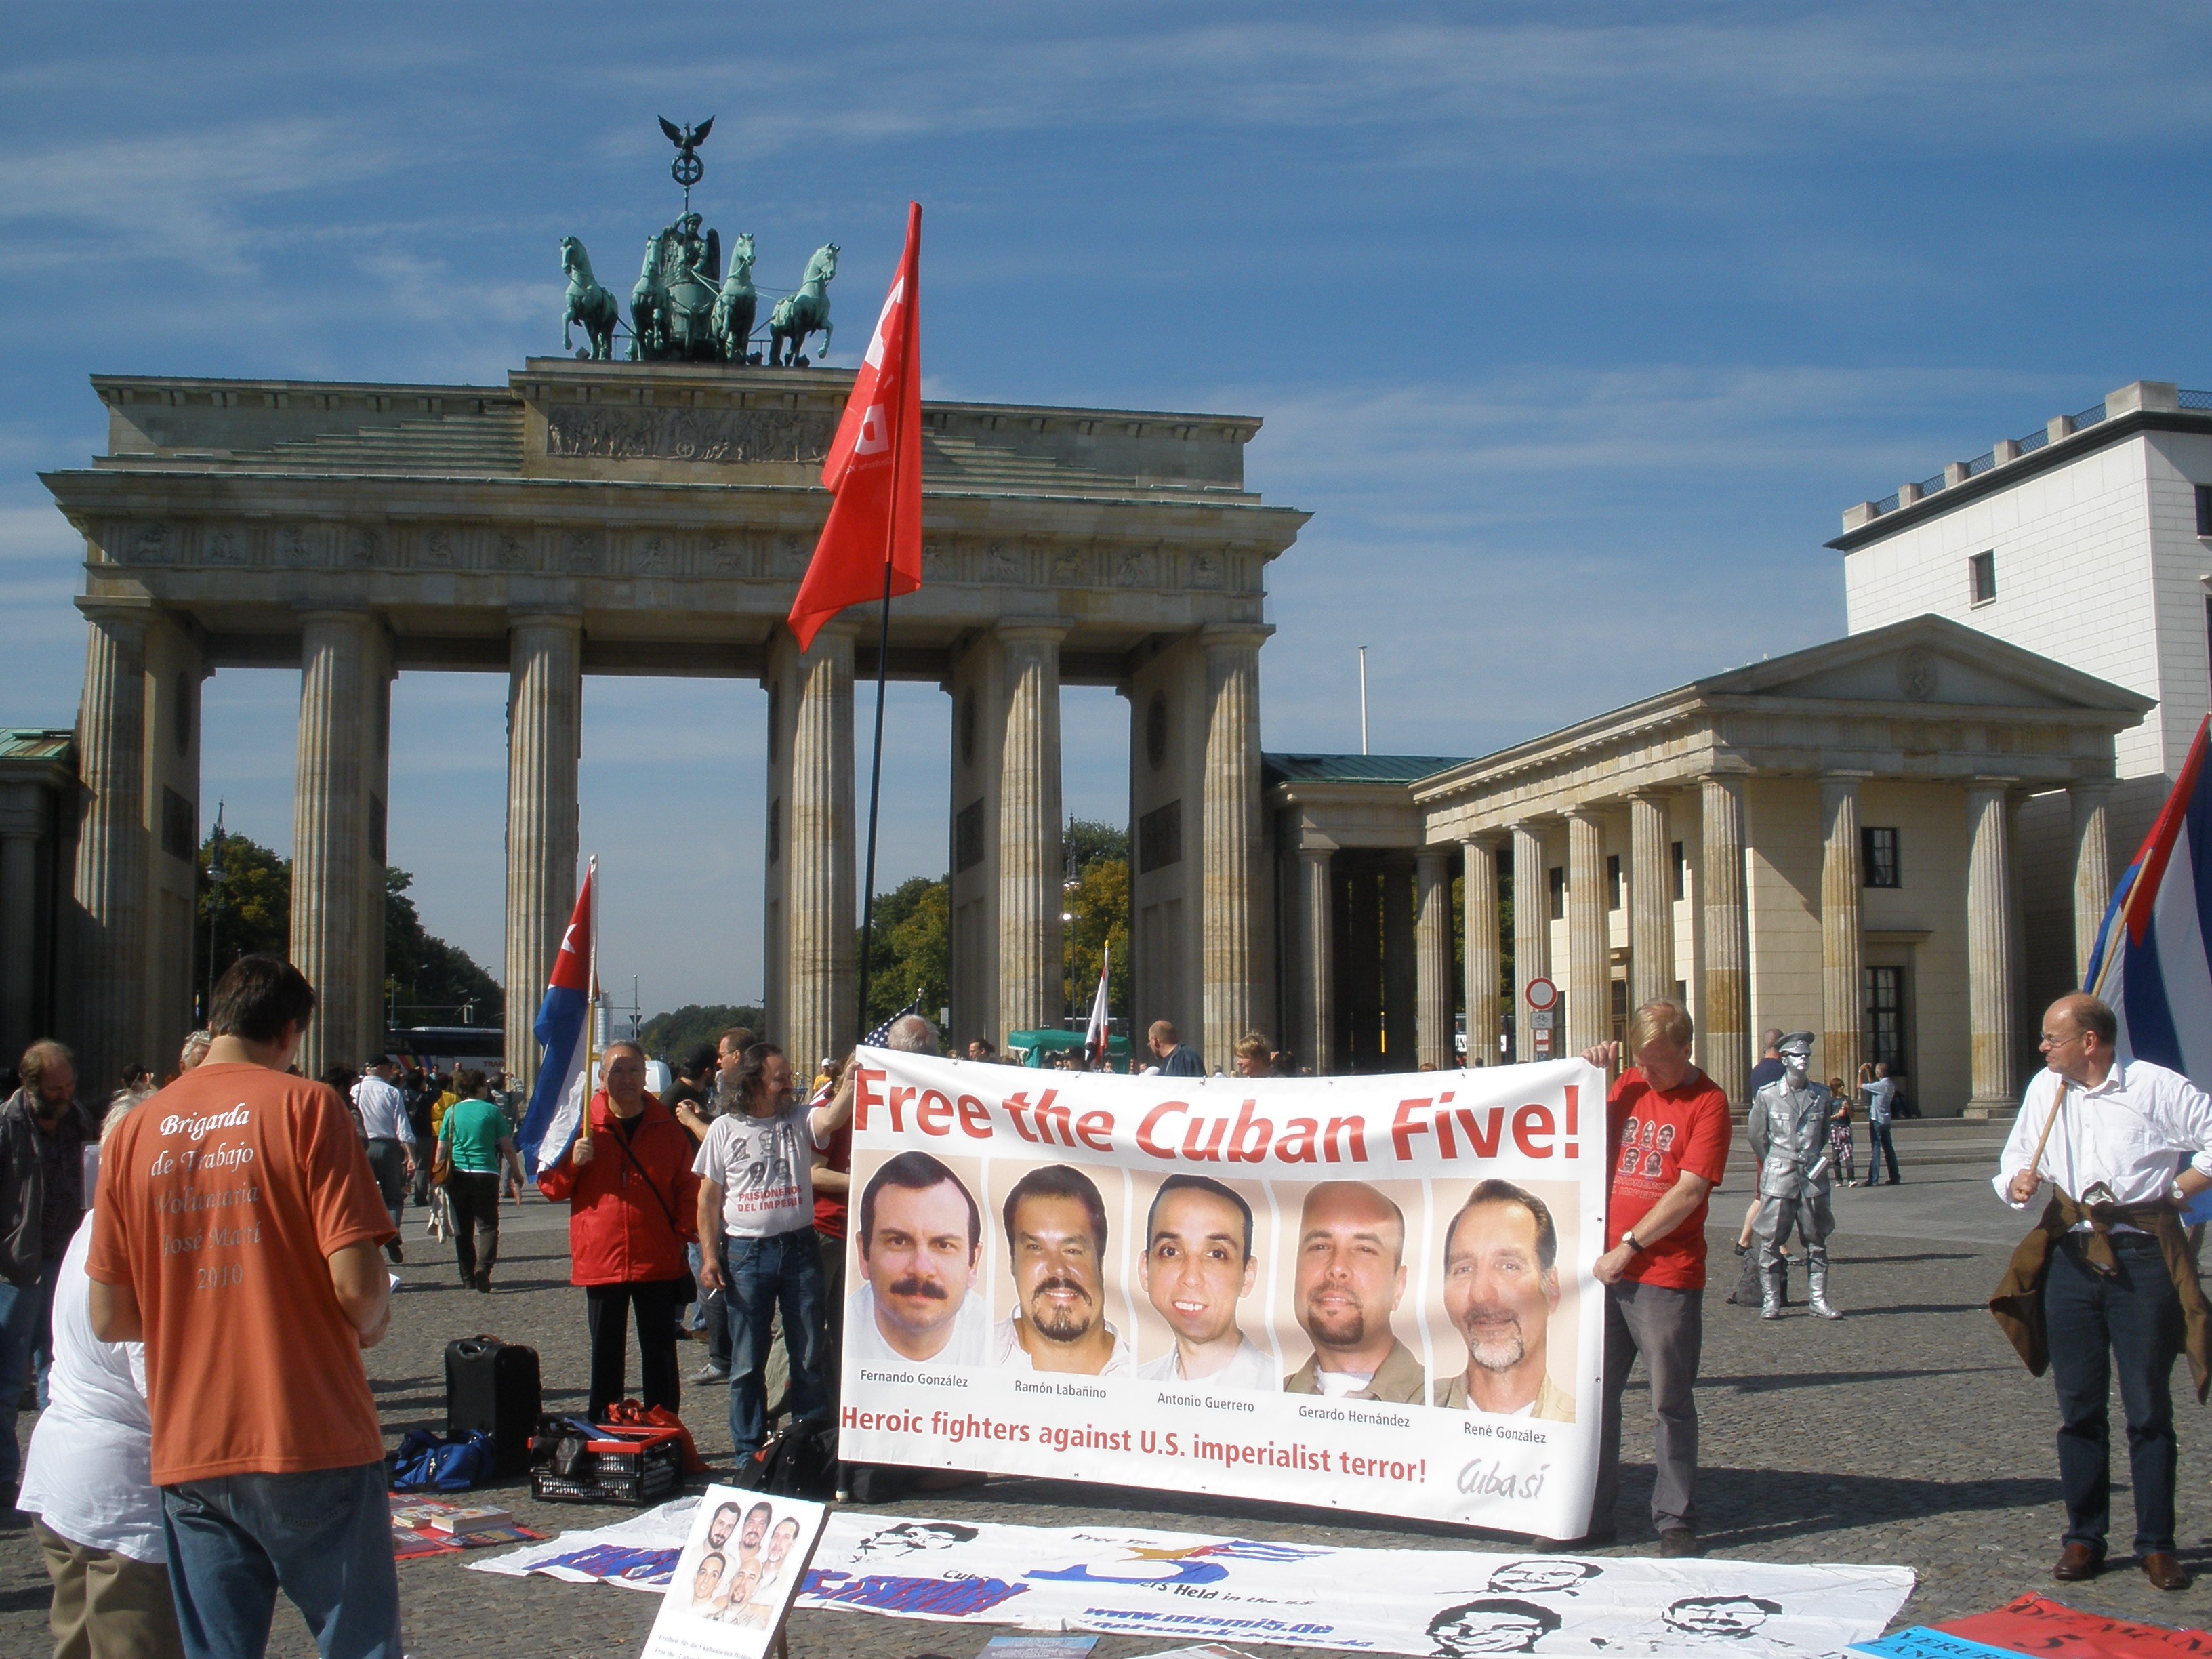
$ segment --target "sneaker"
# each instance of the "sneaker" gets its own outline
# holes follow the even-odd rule
[[[1680,1559],[1698,1557],[1703,1553],[1702,1547],[1693,1529],[1686,1526],[1676,1526],[1662,1529],[1659,1536],[1659,1553],[1663,1559]]]
[[[701,1385],[728,1382],[728,1371],[725,1369],[708,1364],[694,1373],[689,1379],[691,1383]]]

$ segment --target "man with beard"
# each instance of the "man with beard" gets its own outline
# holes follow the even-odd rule
[[[1574,1421],[1574,1401],[1551,1381],[1547,1366],[1548,1320],[1561,1298],[1556,1267],[1558,1241],[1553,1218],[1541,1199],[1510,1182],[1492,1178],[1479,1184],[1446,1229],[1444,1302],[1453,1328],[1466,1341],[1469,1359],[1465,1372],[1439,1384],[1434,1403],[1438,1407],[1567,1423]]]
[[[1014,1185],[1002,1212],[1017,1295],[1015,1310],[994,1329],[994,1363],[1006,1370],[1115,1375],[1133,1370],[1133,1356],[1125,1338],[1103,1317],[1103,1263],[1109,1231],[1102,1197],[1090,1178],[1068,1165],[1054,1164],[1032,1169]]]
[[[1302,1212],[1294,1291],[1297,1316],[1315,1346],[1314,1355],[1284,1382],[1285,1392],[1412,1404],[1426,1403],[1428,1382],[1420,1364],[1391,1329],[1390,1320],[1404,1295],[1407,1276],[1403,1261],[1404,1220],[1399,1206],[1364,1182],[1336,1181],[1318,1183],[1308,1189]]]
[[[1174,1333],[1174,1346],[1163,1357],[1138,1368],[1141,1379],[1167,1382],[1207,1382],[1219,1387],[1275,1391],[1279,1386],[1272,1359],[1242,1333],[1237,1323],[1237,1303],[1254,1290],[1258,1264],[1252,1255],[1253,1216],[1249,1204],[1229,1187],[1208,1177],[1177,1174],[1165,1178],[1152,1201],[1146,1224],[1147,1247],[1140,1266],[1141,1281],[1154,1309]]]
[[[857,1223],[862,1285],[848,1302],[844,1338],[862,1366],[890,1366],[909,1363],[979,1365],[985,1362],[989,1322],[982,1298],[973,1296],[980,1266],[980,1211],[972,1195],[945,1164],[919,1151],[900,1153],[878,1168],[863,1189]]]

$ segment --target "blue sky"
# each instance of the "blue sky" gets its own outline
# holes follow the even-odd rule
[[[855,351],[894,264],[908,197],[924,202],[927,382],[938,395],[1257,413],[1249,481],[1316,518],[1270,578],[1275,639],[1262,657],[1264,743],[1272,749],[1357,748],[1356,644],[1368,643],[1376,749],[1473,755],[1683,680],[1843,630],[1837,514],[2142,377],[2212,386],[2204,303],[2212,15],[2199,6],[840,7],[11,8],[0,78],[0,723],[69,725],[81,683],[80,551],[34,476],[101,447],[93,372],[500,381],[526,356],[559,349],[557,240],[574,232],[613,268],[672,211],[656,117],[717,118],[696,202],[724,234],[755,234],[763,282],[785,287],[822,240],[843,246],[836,312]],[[607,872],[610,982],[638,975],[647,1009],[758,993],[763,694],[752,684],[595,678],[586,684],[584,837]],[[433,925],[501,972],[504,684],[494,676],[404,676],[396,690],[392,844]],[[207,686],[204,799],[234,827],[289,848],[297,675],[224,672]],[[944,868],[947,700],[915,685],[892,688],[882,884]],[[1064,703],[1069,810],[1123,817],[1127,714],[1109,691],[1079,690]]]

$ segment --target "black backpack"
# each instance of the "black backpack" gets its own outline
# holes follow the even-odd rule
[[[835,1497],[838,1462],[838,1431],[834,1421],[792,1423],[774,1434],[738,1468],[734,1483],[745,1489],[818,1501]]]

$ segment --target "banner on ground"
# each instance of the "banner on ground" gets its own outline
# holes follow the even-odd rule
[[[1097,1632],[1188,1642],[1262,1643],[1463,1659],[1477,1654],[1725,1655],[1733,1659],[1809,1659],[1877,1636],[1911,1591],[1914,1576],[1905,1568],[1517,1555],[1411,1548],[1354,1548],[1100,1527],[1048,1528],[843,1512],[834,1517],[796,1605],[920,1618]]]
[[[1604,1079],[1583,1061],[1365,1078],[1244,1079],[1043,1073],[862,1048],[856,1073],[841,1444],[844,1460],[979,1469],[1334,1506],[1565,1539],[1586,1533],[1596,1457],[1603,1307],[1590,1267],[1603,1247],[1607,1153]]]

